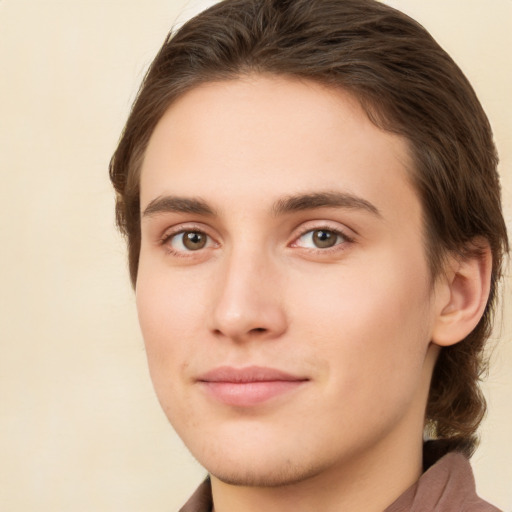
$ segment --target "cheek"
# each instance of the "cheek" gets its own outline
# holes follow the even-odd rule
[[[333,328],[341,333],[349,332],[358,338],[365,337],[365,333],[376,331],[381,337],[392,332],[408,331],[409,324],[417,325],[418,319],[427,319],[430,299],[428,280],[422,266],[412,266],[408,269],[402,260],[394,261],[390,258],[376,258],[378,263],[363,261],[359,264],[347,266],[319,268],[314,273],[292,276],[287,283],[298,283],[290,289],[290,295],[286,301],[296,313],[299,322],[311,321],[313,329]]]
[[[407,270],[391,259],[382,257],[378,259],[380,264],[372,266],[370,262],[344,269],[333,268],[317,274],[307,283],[303,283],[302,289],[309,289],[310,293],[301,293],[297,290],[293,295],[297,297],[294,317],[310,342],[313,350],[328,363],[329,373],[328,380],[336,386],[343,386],[358,394],[371,386],[372,392],[381,395],[386,388],[402,386],[408,380],[418,379],[429,342],[430,315],[429,310],[429,286],[421,265]]]
[[[198,326],[205,324],[201,320],[201,308],[197,290],[188,287],[188,293],[183,293],[183,283],[170,279],[164,272],[157,274],[142,268],[138,280],[136,290],[136,300],[139,322],[144,340],[150,373],[156,392],[165,409],[167,409],[166,404],[174,395],[173,391],[180,385],[179,376],[183,375],[188,361],[199,352],[194,341],[202,338],[198,332]]]
[[[136,301],[139,321],[146,344],[162,348],[175,344],[170,341],[182,339],[184,334],[191,332],[198,323],[198,318],[201,313],[202,296],[204,291],[201,286],[201,280],[191,280],[184,274],[168,268],[156,258],[145,260],[141,256],[141,262],[136,289]]]
[[[200,337],[194,331],[194,326],[198,324],[191,311],[190,304],[182,294],[170,292],[162,285],[162,281],[154,282],[143,280],[139,280],[136,292],[138,316],[141,329],[144,340],[149,372],[158,400],[170,423],[175,426],[176,420],[186,429],[194,428],[194,423],[198,421],[190,411],[187,404],[191,401],[188,388],[183,378],[186,374],[189,363],[200,351],[191,341]]]

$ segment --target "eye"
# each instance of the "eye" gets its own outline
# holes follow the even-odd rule
[[[320,249],[327,249],[348,241],[348,238],[341,233],[340,232],[328,229],[316,229],[305,232],[298,238],[294,245],[305,248]]]
[[[205,233],[198,231],[182,231],[172,235],[167,240],[167,242],[174,251],[180,252],[197,251],[206,247],[211,241],[209,237]]]

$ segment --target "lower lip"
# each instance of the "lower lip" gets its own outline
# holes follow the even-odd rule
[[[288,393],[301,387],[306,381],[263,381],[238,383],[228,382],[202,382],[207,391],[217,400],[227,405],[241,407],[249,407],[264,403],[278,396]]]

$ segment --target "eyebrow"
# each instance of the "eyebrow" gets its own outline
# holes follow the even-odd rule
[[[363,210],[381,218],[381,214],[377,207],[368,201],[362,198],[349,193],[335,192],[319,192],[313,193],[294,195],[278,200],[273,206],[272,211],[275,216],[298,211],[329,207],[351,209]]]
[[[294,212],[329,207],[351,209],[357,209],[366,211],[378,217],[382,217],[377,207],[368,201],[364,199],[349,193],[335,192],[317,192],[312,193],[293,195],[280,199],[273,204],[272,211],[273,216],[278,216]],[[200,198],[191,198],[175,196],[163,196],[153,199],[147,206],[142,213],[142,217],[149,217],[163,213],[190,213],[207,216],[213,216],[217,213],[207,202]]]
[[[173,196],[162,196],[154,199],[147,206],[142,213],[142,217],[150,217],[158,214],[171,212],[182,213],[191,213],[200,215],[211,216],[215,215],[214,210],[203,200],[199,198],[189,198]]]

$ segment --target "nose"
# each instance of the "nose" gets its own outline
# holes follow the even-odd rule
[[[230,339],[237,342],[241,342],[253,339],[276,339],[287,330],[287,319],[279,287],[279,269],[261,254],[250,254],[246,252],[232,255],[223,262],[222,268],[217,276],[217,287],[213,303],[210,329],[216,336]]]

